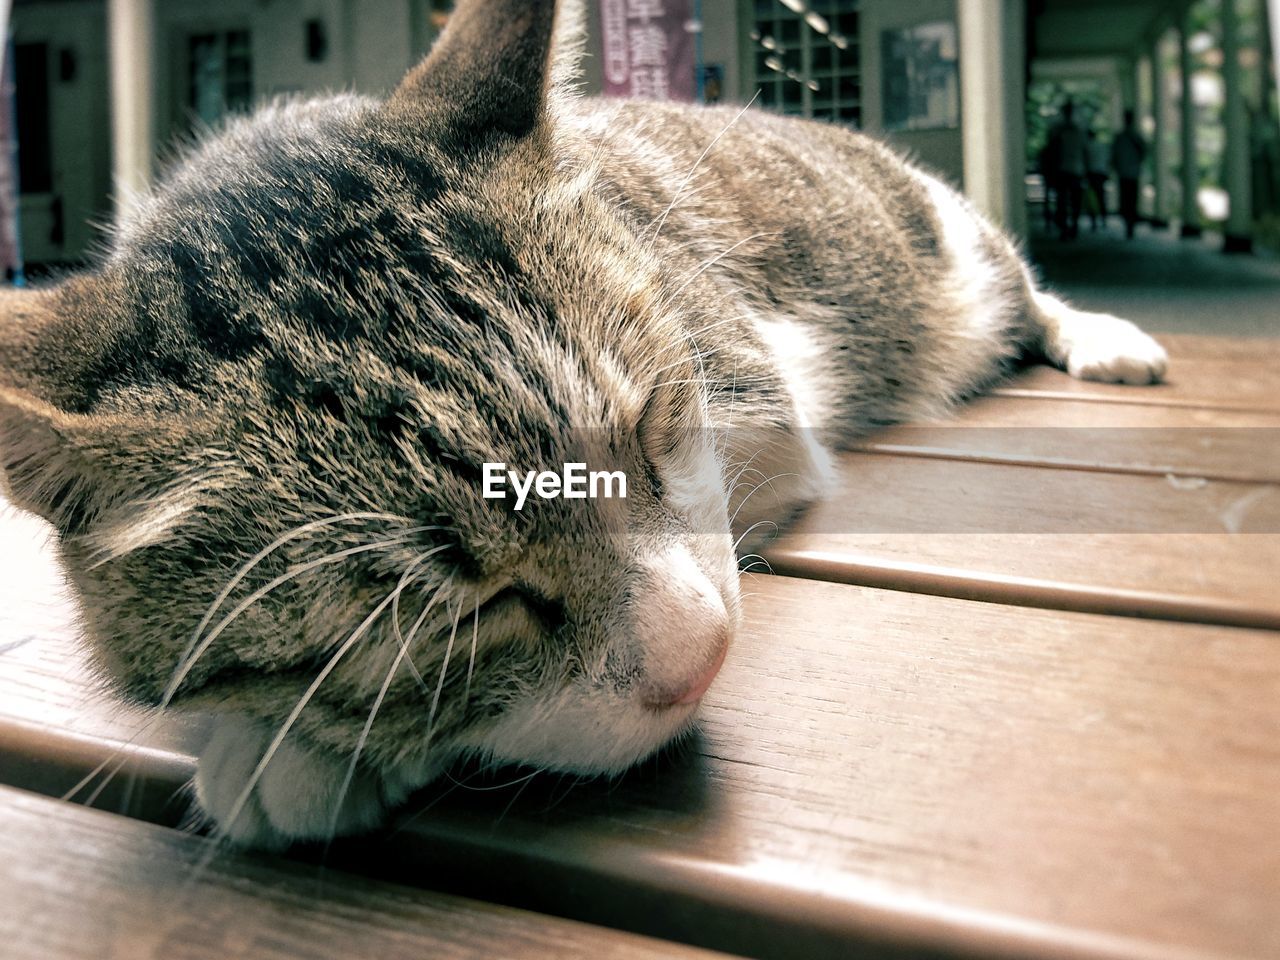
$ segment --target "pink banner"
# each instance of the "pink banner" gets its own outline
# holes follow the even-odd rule
[[[8,39],[6,18],[0,15],[0,281],[11,280],[22,282],[22,265],[18,232],[18,197],[16,145],[15,140],[13,43]]]
[[[664,100],[691,101],[695,99],[695,42],[692,19],[692,0],[600,0],[602,28],[602,60],[605,95]]]

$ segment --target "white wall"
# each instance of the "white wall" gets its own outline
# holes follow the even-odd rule
[[[957,185],[962,182],[963,168],[961,134],[960,129],[883,132],[883,102],[881,96],[882,59],[881,52],[881,37],[883,32],[943,20],[956,21],[956,0],[864,0],[861,6],[860,33],[864,130],[884,137]]]

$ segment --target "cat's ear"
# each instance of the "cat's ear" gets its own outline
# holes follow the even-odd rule
[[[118,418],[65,410],[60,405],[66,384],[55,382],[58,372],[48,369],[51,342],[68,355],[80,346],[61,335],[52,306],[54,297],[51,291],[6,291],[0,294],[0,491],[16,505],[45,517],[63,532],[81,530],[101,508],[121,494],[129,474],[113,463],[132,427]]]
[[[95,492],[99,489],[91,451],[84,450],[83,438],[94,432],[86,416],[66,413],[27,392],[0,386],[0,487],[8,500],[20,507],[44,517],[62,531],[81,529],[94,512]]]
[[[474,142],[494,133],[520,138],[534,132],[543,121],[553,72],[552,53],[556,0],[461,0],[443,33],[424,62],[410,72],[388,101],[389,107],[428,110],[432,122],[443,124],[456,143]]]

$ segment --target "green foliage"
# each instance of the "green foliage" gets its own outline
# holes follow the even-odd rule
[[[1039,155],[1048,140],[1050,130],[1058,122],[1063,104],[1069,101],[1075,103],[1075,119],[1085,129],[1093,129],[1102,139],[1109,139],[1112,132],[1111,118],[1107,109],[1107,98],[1101,86],[1096,80],[1034,81],[1028,88],[1026,114],[1027,148],[1027,170],[1037,169]]]

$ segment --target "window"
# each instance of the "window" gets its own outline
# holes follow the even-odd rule
[[[213,125],[229,112],[246,112],[252,102],[252,77],[249,34],[248,30],[229,30],[222,32],[197,34],[188,37],[188,104],[192,118]]]
[[[857,0],[752,0],[754,13],[750,35],[754,88],[759,89],[761,106],[789,114],[829,120],[856,127],[861,125],[861,78],[859,64]]]

